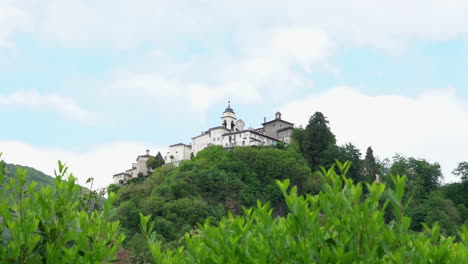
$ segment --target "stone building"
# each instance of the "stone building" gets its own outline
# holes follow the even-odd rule
[[[264,134],[270,137],[275,138],[287,144],[291,143],[290,142],[290,139],[294,125],[294,124],[284,120],[282,120],[280,111],[275,114],[275,119],[267,122],[262,123],[263,133]]]
[[[147,160],[152,157],[150,154],[150,150],[146,150],[146,154],[144,155],[139,155],[136,160],[136,163],[132,163],[132,168],[120,173],[113,175],[113,183],[115,184],[122,185],[126,184],[128,180],[141,176],[146,176],[151,172],[148,168],[146,164]]]

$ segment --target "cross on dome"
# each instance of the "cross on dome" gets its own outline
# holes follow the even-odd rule
[[[228,102],[228,105],[224,112],[225,114],[227,112],[234,113],[234,112],[230,105],[230,99]]]

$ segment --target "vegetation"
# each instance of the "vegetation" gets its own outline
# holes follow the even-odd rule
[[[39,187],[44,186],[53,186],[54,184],[54,178],[43,173],[33,168],[19,165],[11,164],[4,164],[4,175],[6,179],[15,178],[16,178],[16,174],[18,170],[18,169],[23,170],[27,172],[26,184],[29,184],[33,182],[36,182]]]
[[[234,214],[243,214],[242,208],[255,206],[257,200],[270,203],[275,210],[275,215],[284,215],[286,211],[286,206],[280,190],[276,186],[275,180],[289,179],[294,185],[299,186],[299,193],[308,192],[314,187],[310,169],[300,155],[293,151],[281,150],[269,148],[238,148],[231,150],[226,150],[219,146],[212,146],[199,153],[191,160],[183,162],[180,167],[166,166],[155,170],[151,176],[142,184],[134,184],[123,187],[117,192],[117,212],[115,219],[120,220],[123,232],[130,238],[125,243],[126,249],[133,249],[140,252],[144,255],[147,249],[141,235],[139,227],[139,213],[151,214],[159,240],[163,242],[164,247],[174,247],[180,244],[180,239],[184,234],[193,230],[197,223],[203,222],[209,217],[215,222],[230,212]]]
[[[468,259],[468,162],[460,162],[452,173],[459,178],[459,182],[443,185],[440,164],[422,159],[397,155],[390,159],[380,160],[375,157],[372,148],[368,147],[363,159],[360,150],[351,143],[337,145],[327,119],[322,113],[317,112],[310,119],[307,127],[294,129],[290,145],[279,144],[267,147],[240,147],[228,150],[218,146],[209,147],[178,166],[165,164],[160,153],[146,163],[153,173],[147,177],[137,177],[124,186],[110,185],[107,190],[108,200],[102,199],[103,191],[92,191],[93,178],[89,179],[91,191],[81,188],[60,162],[56,180],[30,168],[0,163],[0,263],[106,263],[118,261],[122,263],[315,263],[349,263],[353,262],[382,263],[466,263]]]
[[[268,204],[258,203],[255,209],[244,209],[245,215],[224,217],[219,223],[212,225],[209,220],[199,227],[198,232],[185,235],[186,248],[182,247],[172,250],[161,250],[161,242],[156,240],[156,234],[151,232],[154,226],[148,224],[150,217],[141,216],[141,228],[150,246],[153,259],[158,263],[468,263],[468,230],[465,226],[459,233],[461,241],[456,243],[454,238],[441,235],[440,228],[436,223],[431,229],[426,225],[423,233],[414,233],[409,230],[411,219],[404,214],[404,199],[405,177],[391,177],[396,190],[387,189],[385,184],[366,184],[367,193],[363,191],[364,187],[361,183],[355,185],[352,180],[344,176],[350,166],[337,164],[343,176],[338,176],[333,168],[325,172],[326,177],[322,192],[317,195],[298,195],[298,189],[294,186],[288,193],[289,179],[278,183],[287,204],[289,213],[283,217],[273,217],[273,211]],[[385,218],[386,208],[390,208],[395,219],[387,223]]]
[[[318,170],[322,162],[323,152],[330,146],[336,145],[336,140],[335,136],[331,131],[329,127],[329,123],[326,117],[320,112],[316,112],[313,116],[310,117],[309,122],[305,129],[303,137],[302,146],[303,154],[310,167],[314,170]]]
[[[118,231],[119,223],[109,221],[112,213],[112,203],[115,199],[115,195],[111,194],[105,203],[102,211],[94,211],[82,210],[81,189],[75,182],[73,175],[68,175],[66,167],[59,163],[59,171],[52,187],[48,186],[36,189],[37,183],[26,184],[26,170],[21,168],[17,169],[15,178],[10,178],[7,183],[3,174],[3,163],[0,164],[0,263],[109,263],[115,260],[116,253],[124,238]]]
[[[160,152],[159,151],[155,157],[153,157],[149,158],[146,163],[148,168],[152,169],[153,170],[160,167],[165,164],[165,162]]]

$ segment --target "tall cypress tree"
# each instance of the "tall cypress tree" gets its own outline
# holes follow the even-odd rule
[[[369,182],[374,181],[377,173],[378,175],[378,167],[374,157],[372,148],[369,146],[367,149],[364,161],[363,168],[364,179]]]
[[[321,160],[321,156],[323,152],[327,149],[329,145],[336,145],[336,140],[335,135],[331,132],[327,118],[320,112],[316,112],[313,116],[310,117],[309,122],[304,132],[304,138],[302,144],[304,157],[307,161],[309,165],[312,169],[318,169]]]

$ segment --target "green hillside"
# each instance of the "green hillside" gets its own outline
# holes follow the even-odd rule
[[[38,183],[38,186],[45,186],[50,185],[51,187],[54,183],[54,178],[50,176],[45,174],[42,172],[33,168],[25,166],[13,164],[5,164],[5,175],[7,179],[10,178],[16,177],[16,173],[18,168],[27,170],[27,183],[30,183],[34,181]]]

